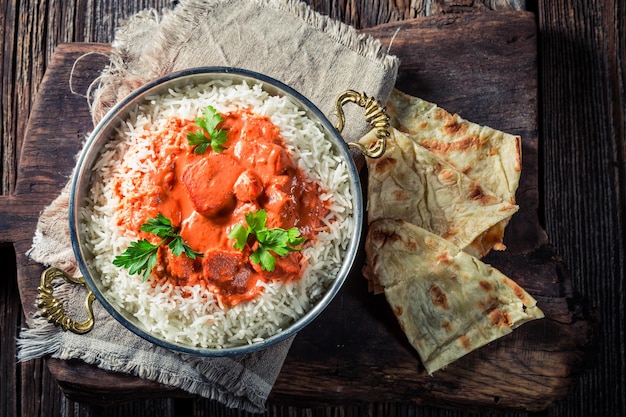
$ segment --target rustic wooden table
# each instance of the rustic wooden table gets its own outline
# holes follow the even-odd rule
[[[489,259],[541,296],[550,319],[545,323],[522,328],[521,335],[506,339],[429,382],[399,362],[415,360],[393,331],[392,348],[372,340],[361,350],[353,338],[340,350],[316,352],[305,348],[312,337],[325,337],[322,346],[335,341],[336,334],[315,329],[304,333],[288,357],[269,402],[267,416],[462,416],[471,411],[485,416],[497,411],[507,416],[626,416],[624,305],[626,191],[625,84],[625,7],[622,2],[609,0],[505,1],[442,0],[386,3],[364,0],[308,2],[314,9],[382,39],[403,59],[398,85],[406,91],[437,102],[471,120],[521,134],[525,138],[526,176],[522,188],[523,219],[513,224],[513,236],[522,238],[509,244],[510,252]],[[28,273],[39,268],[24,257],[38,212],[50,200],[50,185],[61,181],[67,173],[55,171],[29,139],[41,136],[42,115],[53,114],[58,103],[80,103],[79,99],[61,91],[55,81],[84,51],[106,51],[119,21],[142,9],[172,7],[176,2],[163,0],[85,1],[2,1],[0,38],[2,42],[2,106],[0,224],[0,262],[6,267],[0,295],[2,335],[0,389],[0,410],[4,416],[122,416],[243,415],[211,402],[187,397],[154,384],[102,374],[82,365],[40,360],[15,364],[16,338],[31,309]],[[362,294],[362,286],[353,283],[344,290],[345,310],[360,312],[384,307],[384,302]],[[521,370],[530,361],[544,370],[533,369],[528,388],[508,397],[497,396],[499,385],[524,383]],[[80,110],[58,136],[71,139],[65,152],[75,152],[71,145],[82,132]],[[348,323],[366,322],[373,333],[385,334],[385,317],[353,317],[343,312]],[[495,358],[510,361],[508,370],[490,368]],[[480,65],[472,68],[468,54],[480,54]],[[405,355],[374,360],[376,352]],[[492,369],[482,379],[467,372]],[[359,354],[353,367],[345,351]],[[337,352],[331,373],[327,357]],[[517,361],[510,359],[521,349],[525,352]],[[472,47],[463,51],[460,36]],[[35,170],[47,166],[44,178]],[[534,345],[523,347],[523,337]]]

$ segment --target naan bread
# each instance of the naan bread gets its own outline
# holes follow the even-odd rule
[[[417,143],[434,153],[442,159],[507,202],[515,205],[515,194],[518,187],[521,171],[521,137],[506,133],[462,119],[460,116],[452,114],[434,104],[394,89],[387,103],[387,112],[390,118],[390,124]]]
[[[428,373],[431,374],[472,351],[511,332],[515,328],[527,322],[544,316],[533,298],[517,284],[497,270],[463,251],[448,241],[413,224],[400,220],[379,220],[370,225],[365,246],[369,263],[368,273],[373,274],[384,289],[385,296],[409,341],[417,351]]]
[[[367,159],[368,169],[368,223],[383,219],[399,219],[407,221],[449,240],[456,246],[465,248],[488,229],[509,217],[518,210],[518,206],[503,200],[446,162],[399,131],[392,129],[392,134],[388,140],[385,154],[380,159]],[[367,147],[377,140],[374,130],[360,140]]]
[[[390,117],[390,124],[420,145],[429,150],[479,184],[493,193],[504,201],[515,204],[515,194],[518,187],[521,171],[521,137],[502,132],[489,127],[470,122],[450,113],[434,104],[394,89],[387,103],[387,112]],[[463,250],[478,257],[484,256],[493,248],[499,250],[505,249],[503,242],[504,230],[509,220],[505,219],[489,228]]]

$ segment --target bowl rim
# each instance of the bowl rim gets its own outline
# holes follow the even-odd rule
[[[181,353],[210,357],[231,356],[250,353],[265,349],[282,341],[296,334],[313,321],[330,303],[340,290],[352,269],[360,243],[364,210],[360,177],[347,145],[336,129],[316,105],[292,87],[267,75],[246,69],[220,66],[204,66],[173,72],[146,83],[135,90],[112,107],[98,123],[88,137],[79,156],[71,181],[68,214],[71,244],[79,269],[85,280],[88,288],[109,314],[126,328],[138,336],[158,346]],[[86,169],[90,169],[92,164],[87,164],[88,154],[93,153],[99,154],[99,148],[94,152],[93,147],[99,142],[103,145],[106,140],[100,137],[127,115],[128,109],[140,101],[149,93],[158,90],[171,83],[189,77],[214,76],[232,76],[261,82],[265,90],[267,85],[289,95],[301,107],[312,115],[323,127],[342,157],[346,160],[350,182],[353,190],[352,200],[353,206],[353,226],[344,260],[335,279],[331,282],[325,292],[308,311],[281,331],[258,342],[220,349],[197,347],[163,339],[142,328],[122,314],[107,298],[100,289],[88,266],[79,232],[80,185],[89,181]]]

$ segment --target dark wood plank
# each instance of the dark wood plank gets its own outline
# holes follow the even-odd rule
[[[391,2],[371,1],[306,0],[304,1],[317,11],[332,18],[351,25],[359,29],[369,28],[382,24],[416,18],[449,13],[484,12],[496,10],[525,10],[525,1],[521,0],[399,0]]]
[[[624,324],[623,261],[625,212],[624,111],[624,41],[624,7],[620,2],[601,0],[557,0],[548,2],[522,1],[539,16],[539,66],[541,171],[548,174],[540,180],[540,221],[546,225],[551,240],[570,267],[573,291],[591,298],[601,311],[600,331],[604,334],[599,356],[590,362],[594,366],[572,390],[567,398],[542,415],[569,417],[626,415],[624,364]],[[18,155],[34,95],[58,43],[76,41],[110,42],[122,10],[134,11],[147,6],[169,6],[171,1],[120,0],[116,2],[73,0],[60,2],[3,0],[0,12],[0,42],[3,48],[1,97],[2,194],[13,194]],[[153,407],[154,415],[236,415],[229,410],[202,402],[164,403],[135,401],[124,407],[113,406],[95,411],[62,397],[42,361],[34,361],[17,366],[15,371],[23,382],[16,390],[0,392],[4,404],[17,403],[17,415],[40,416],[142,415],[144,407]],[[353,2],[322,0],[312,2],[317,10],[363,28],[418,16],[430,9],[427,4],[449,5],[445,12],[456,12],[468,6],[492,5],[496,1],[397,1],[388,3],[365,0]],[[270,405],[269,415],[302,415],[459,416],[467,413],[417,407],[408,404],[370,402],[362,405],[344,405],[313,410]],[[16,200],[0,197],[0,228],[9,210],[13,219],[24,219],[12,205]],[[22,54],[39,54],[44,64],[32,66]],[[6,317],[16,317],[10,293],[4,293],[9,303]],[[3,356],[12,349],[10,339],[3,333]],[[14,231],[0,230],[1,241],[8,242]],[[25,25],[37,35],[24,37]],[[522,412],[506,416],[527,416]],[[580,78],[586,85],[579,89]],[[43,206],[46,201],[33,201]]]
[[[535,60],[533,17],[527,14],[500,13],[489,17],[456,15],[407,21],[368,30],[387,42],[395,35],[392,47],[403,61],[400,85],[406,86],[408,93],[425,92],[427,99],[438,100],[441,105],[474,110],[464,117],[523,135],[525,153],[523,194],[536,193],[520,202],[532,216],[524,220],[534,233],[515,236],[525,244],[512,244],[513,249],[491,259],[496,267],[512,269],[521,284],[534,290],[549,318],[528,324],[510,335],[462,359],[444,371],[428,377],[420,366],[415,352],[408,344],[383,297],[369,294],[359,270],[364,259],[357,259],[355,271],[337,298],[318,320],[298,335],[272,394],[272,400],[290,404],[335,404],[368,400],[374,387],[380,401],[402,401],[478,410],[494,409],[540,410],[563,398],[583,361],[584,347],[590,336],[587,323],[571,313],[560,282],[560,265],[555,261],[536,218],[537,184]],[[83,98],[67,93],[68,74],[74,59],[88,51],[105,51],[107,46],[70,44],[59,46],[42,85],[42,93],[34,107],[29,127],[30,136],[46,143],[46,148],[55,158],[44,158],[40,148],[27,143],[22,154],[16,201],[24,194],[26,202],[12,206],[33,204],[32,196],[55,195],[65,182],[73,166],[72,159],[91,123]],[[51,360],[50,368],[66,393],[76,400],[95,401],[100,394],[104,398],[126,399],[159,395],[159,387],[141,380],[122,378],[82,365]],[[18,256],[18,280],[23,300],[33,299],[38,274],[32,274],[38,266],[22,264]],[[86,71],[75,74],[76,85],[86,85],[104,64],[97,55],[88,55],[82,63]],[[457,51],[464,44],[465,54],[454,55],[455,71],[442,71],[451,60],[449,51]],[[74,118],[61,124],[55,122],[59,114],[73,108]],[[489,44],[470,35],[479,29],[488,34]],[[473,73],[494,76],[487,85]],[[25,242],[32,234],[32,228],[14,241]],[[533,388],[518,390],[509,388],[527,385],[528,380],[534,380]],[[416,65],[416,56],[426,60],[430,66]],[[507,110],[512,101],[517,111],[512,118]],[[62,141],[48,139],[51,128]],[[30,312],[34,306],[25,302],[24,310]],[[311,378],[320,386],[311,390]],[[180,394],[167,391],[168,397]]]
[[[42,209],[52,201],[69,178],[75,157],[90,128],[89,124],[78,127],[72,119],[67,120],[60,114],[54,115],[46,110],[58,106],[66,109],[81,109],[88,112],[87,102],[84,97],[69,93],[69,73],[77,57],[84,53],[84,49],[80,49],[74,54],[64,53],[63,46],[57,55],[66,59],[52,60],[34,106],[42,110],[41,117],[29,123],[28,133],[30,139],[21,156],[23,161],[33,162],[20,165],[19,177],[15,187],[15,196],[1,196],[0,203],[4,220],[0,225],[0,235],[14,245],[18,270],[18,282],[26,275],[39,276],[42,267],[27,259],[26,253],[32,243],[38,215]],[[36,288],[20,288],[22,300],[28,300],[24,305],[27,318],[33,313],[36,290]],[[76,88],[85,90],[92,78],[87,79],[78,66],[73,78]],[[81,62],[89,67],[97,64],[101,67],[105,64],[106,56],[93,54],[85,57]],[[56,141],[57,145],[49,146],[45,142],[45,138],[52,136],[65,139]],[[100,45],[92,45],[88,51],[105,52],[109,49]],[[64,75],[60,78],[49,81],[51,74],[59,74],[59,70]],[[33,143],[33,138],[43,138],[45,143]],[[56,127],[50,131],[51,125]]]
[[[32,238],[27,236],[34,230],[32,220],[36,219],[13,198],[17,179],[17,162],[25,136],[26,127],[31,109],[48,64],[57,44],[64,42],[91,40],[111,42],[114,29],[121,20],[148,6],[160,8],[171,5],[170,0],[152,0],[148,1],[122,0],[113,2],[106,8],[101,7],[106,1],[87,2],[82,0],[57,2],[28,0],[24,1],[4,0],[0,4],[0,43],[2,47],[0,77],[2,86],[0,96],[0,169],[0,242],[10,244],[5,250],[11,253],[11,263],[3,268],[3,279],[16,281],[16,275],[4,275],[18,263],[28,265],[24,252]],[[89,416],[93,415],[90,407],[78,405],[64,396],[43,360],[37,360],[22,364],[15,364],[16,331],[22,326],[12,320],[22,314],[21,303],[15,304],[17,292],[3,292],[2,307],[8,311],[2,322],[10,331],[2,332],[2,358],[13,365],[12,372],[8,367],[3,373],[2,381],[12,385],[0,390],[1,401],[8,406],[0,410],[2,416]],[[33,195],[31,209],[43,208],[50,200],[51,195]],[[111,9],[118,10],[112,17]],[[137,410],[145,408],[141,404]],[[129,415],[139,415],[130,411]],[[8,228],[10,222],[14,227]]]
[[[9,245],[0,245],[0,265],[4,265],[4,269],[3,274],[5,279],[0,279],[0,330],[3,340],[7,340],[15,339],[19,328],[22,322],[22,316],[20,307],[17,287],[15,261],[12,249]],[[0,359],[0,392],[12,392],[14,387],[18,385],[18,377],[17,370],[15,366],[15,344],[3,344]],[[17,411],[19,407],[18,400],[15,396],[5,395],[0,395],[0,415],[17,415]]]
[[[625,304],[624,285],[626,266],[626,138],[624,133],[626,108],[624,100],[626,73],[626,10],[623,2],[573,0],[569,1],[543,2],[538,14],[541,37],[540,48],[542,81],[540,85],[540,97],[544,111],[542,123],[545,197],[543,210],[547,230],[565,261],[569,264],[574,288],[586,296],[597,309],[601,337],[594,360],[594,366],[584,377],[568,399],[555,410],[560,415],[626,415],[626,369],[624,360],[625,332]]]

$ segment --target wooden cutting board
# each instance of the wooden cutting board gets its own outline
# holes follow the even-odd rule
[[[399,401],[475,410],[541,410],[567,395],[568,389],[582,371],[593,340],[592,327],[584,303],[574,298],[567,272],[540,225],[537,212],[541,202],[537,122],[536,31],[533,14],[522,12],[499,13],[444,15],[379,26],[361,31],[379,38],[402,61],[396,88],[430,101],[469,120],[522,136],[523,140],[523,172],[517,197],[521,208],[511,222],[506,235],[507,251],[491,253],[485,260],[503,271],[536,297],[547,318],[523,325],[512,334],[475,351],[429,378],[425,372],[415,351],[409,346],[383,296],[370,294],[361,272],[365,253],[361,250],[347,283],[329,307],[308,327],[297,336],[269,400],[309,406],[372,401]],[[92,126],[86,99],[70,91],[70,73],[76,62],[71,88],[83,93],[107,62],[108,44],[66,44],[57,46],[33,108],[20,161],[16,195],[0,198],[0,236],[15,246],[20,294],[27,318],[35,311],[34,301],[42,267],[26,257],[40,211],[54,199],[68,179],[75,161],[74,157]],[[142,398],[187,395],[183,392],[129,376],[105,372],[83,363],[48,360],[48,365],[67,395],[76,401],[113,402]]]

